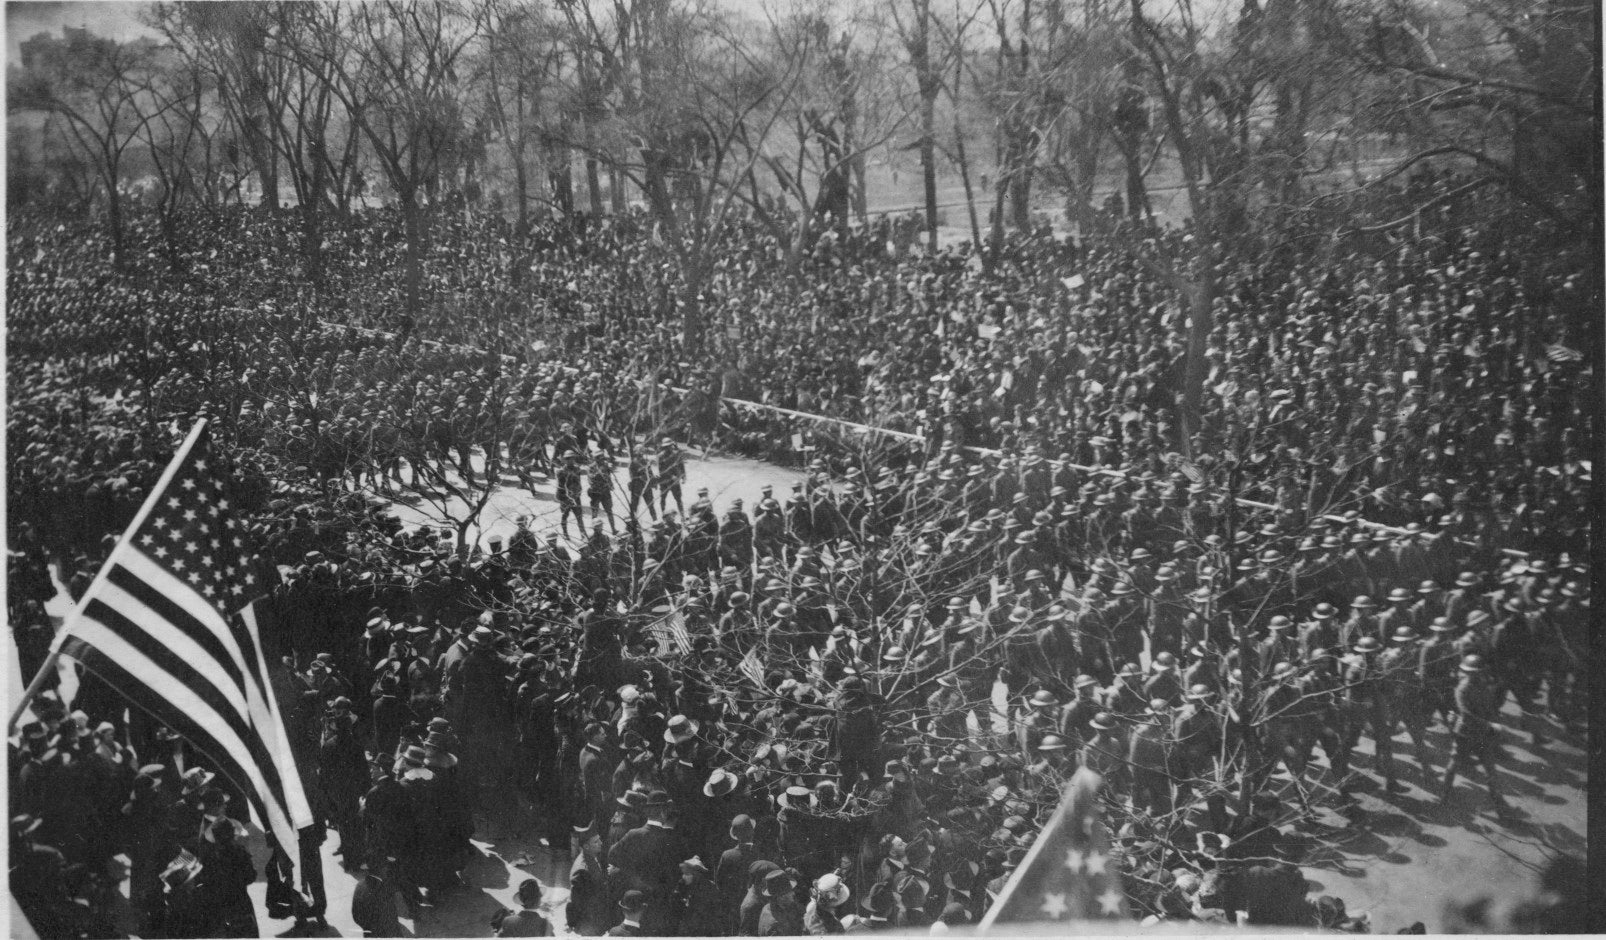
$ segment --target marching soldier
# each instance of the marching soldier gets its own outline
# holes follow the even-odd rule
[[[1463,658],[1459,667],[1460,678],[1455,691],[1456,717],[1454,728],[1454,754],[1445,774],[1440,793],[1440,803],[1447,802],[1453,793],[1456,778],[1463,768],[1473,764],[1480,764],[1485,772],[1490,793],[1498,811],[1503,815],[1510,809],[1501,790],[1497,762],[1501,754],[1496,726],[1499,706],[1499,694],[1486,677],[1485,660],[1480,654],[1469,654]]]

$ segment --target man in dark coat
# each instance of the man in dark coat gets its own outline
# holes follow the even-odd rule
[[[642,892],[646,902],[647,920],[645,924],[655,935],[661,935],[668,924],[670,892],[676,876],[678,839],[667,823],[670,801],[666,793],[657,791],[649,795],[644,807],[648,820],[644,825],[626,832],[608,851],[609,867],[618,869],[632,887]]]
[[[741,900],[748,887],[749,867],[758,859],[754,843],[755,827],[751,817],[744,814],[734,817],[728,835],[736,843],[721,854],[714,875],[714,882],[718,896],[718,905],[724,919],[721,935],[731,935],[737,932]]]
[[[803,907],[799,904],[795,895],[796,886],[791,875],[787,871],[778,870],[768,873],[763,883],[763,891],[767,902],[760,914],[758,924],[758,936],[795,936],[803,934]]]

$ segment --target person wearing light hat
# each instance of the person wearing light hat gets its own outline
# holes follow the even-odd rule
[[[675,715],[668,722],[663,735],[664,742],[672,744],[681,745],[694,740],[699,730],[698,722],[683,715]]]
[[[844,933],[844,928],[840,918],[839,910],[851,898],[851,890],[837,873],[829,872],[817,878],[811,890],[811,897],[803,915],[803,933],[818,936]]]
[[[1497,764],[1502,754],[1496,724],[1503,695],[1488,679],[1484,657],[1478,654],[1469,654],[1463,657],[1459,667],[1460,676],[1454,695],[1456,706],[1456,720],[1452,729],[1455,739],[1453,756],[1446,770],[1439,793],[1441,803],[1447,802],[1452,796],[1457,775],[1475,763],[1484,769],[1490,795],[1502,817],[1510,810],[1502,792]]]

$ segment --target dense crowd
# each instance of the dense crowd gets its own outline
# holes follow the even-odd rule
[[[737,231],[698,296],[707,340],[700,349],[674,331],[685,283],[631,218],[517,238],[493,220],[443,222],[428,284],[441,305],[398,319],[386,225],[354,226],[331,251],[342,293],[291,300],[249,247],[282,241],[285,219],[224,216],[186,268],[134,279],[99,272],[59,234],[13,226],[13,304],[11,451],[11,620],[26,667],[48,644],[52,561],[75,597],[160,470],[170,418],[206,413],[266,470],[236,480],[258,539],[285,575],[263,612],[270,645],[286,658],[276,688],[319,819],[361,878],[354,916],[378,937],[459,886],[479,811],[515,791],[573,860],[567,926],[584,935],[821,933],[975,923],[1019,864],[1075,767],[1101,771],[1115,865],[1137,916],[1355,930],[1334,900],[1306,898],[1297,833],[1310,808],[1371,781],[1348,762],[1364,736],[1378,785],[1396,791],[1407,776],[1447,799],[1464,773],[1484,782],[1497,805],[1503,703],[1514,698],[1532,747],[1559,723],[1579,728],[1587,703],[1589,374],[1568,355],[1574,286],[1512,245],[1443,238],[1329,258],[1223,256],[1208,391],[1192,460],[1178,458],[1171,407],[1182,315],[1151,266],[1190,237],[1012,240],[983,263],[963,249],[911,256],[888,227],[823,241],[794,273],[756,231]],[[125,721],[114,699],[88,681],[71,710],[47,699],[12,743],[13,883],[30,919],[100,936],[113,855],[131,859],[135,904],[165,936],[255,935],[229,814],[245,805],[161,730]],[[561,530],[476,543],[469,524],[406,530],[372,493],[473,495],[502,476],[558,483]],[[683,438],[709,434],[729,449],[805,465],[793,493],[753,492],[723,503],[684,490]],[[844,433],[755,409],[713,407],[720,392],[923,435],[924,443]],[[314,835],[299,848],[304,897],[277,910],[315,921],[324,911]],[[496,926],[508,936],[545,931],[538,884]],[[1452,755],[1427,748],[1423,732],[1442,723],[1454,734]],[[1411,775],[1390,744],[1402,726],[1413,746]]]

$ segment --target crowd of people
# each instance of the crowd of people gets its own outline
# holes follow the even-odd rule
[[[479,812],[517,792],[552,846],[573,853],[566,926],[581,934],[778,935],[975,924],[1021,862],[1076,767],[1098,769],[1126,898],[1137,917],[1356,930],[1338,903],[1306,898],[1297,833],[1314,804],[1343,803],[1357,786],[1420,787],[1455,802],[1463,776],[1483,783],[1497,808],[1504,704],[1514,698],[1527,745],[1581,728],[1588,701],[1588,370],[1570,356],[1575,285],[1505,239],[1439,238],[1332,258],[1224,255],[1199,433],[1181,447],[1172,410],[1182,311],[1152,271],[1154,258],[1185,251],[1185,231],[1142,241],[1018,237],[980,261],[963,248],[912,254],[878,228],[824,240],[795,272],[757,230],[739,230],[698,296],[703,344],[688,342],[683,277],[631,218],[512,239],[496,219],[445,222],[428,283],[439,304],[398,320],[383,225],[353,228],[330,255],[345,291],[294,302],[250,260],[288,221],[247,213],[219,219],[186,268],[134,279],[90,266],[65,235],[12,224],[12,303],[11,538],[9,612],[24,664],[42,659],[55,572],[76,597],[159,471],[172,417],[204,413],[263,469],[236,480],[257,539],[285,576],[264,610],[265,642],[285,659],[275,687],[318,817],[361,880],[353,914],[372,936],[396,935],[396,914],[441,904],[460,884]],[[89,681],[69,708],[47,698],[12,742],[13,886],[30,920],[99,936],[116,854],[128,856],[143,928],[170,936],[255,935],[233,824],[245,803],[164,731],[130,719]],[[558,482],[561,528],[476,541],[472,519],[405,529],[381,498],[469,498],[508,478],[527,488]],[[793,492],[684,493],[684,440],[693,437],[805,469]],[[717,405],[721,394],[917,434],[921,440],[831,430],[771,410]],[[314,835],[297,857],[303,896],[276,911],[316,922],[324,906]],[[508,937],[546,931],[537,884],[495,926]],[[1425,731],[1443,725],[1456,743],[1448,755],[1425,745]],[[1350,765],[1362,737],[1371,742],[1370,774]],[[1392,755],[1402,726],[1413,761]]]

